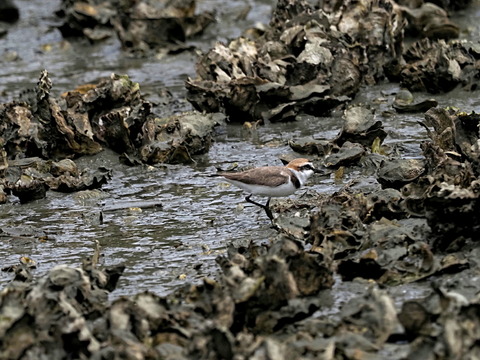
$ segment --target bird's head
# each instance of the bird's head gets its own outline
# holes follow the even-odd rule
[[[300,178],[300,180],[302,184],[303,185],[310,176],[317,172],[319,172],[314,166],[310,160],[303,158],[299,158],[291,161],[285,166],[290,169],[295,171]]]

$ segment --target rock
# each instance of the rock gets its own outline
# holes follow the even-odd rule
[[[213,140],[214,128],[223,122],[223,116],[216,114],[204,115],[192,112],[162,119],[156,118],[152,111],[152,104],[142,100],[138,83],[134,83],[126,76],[113,75],[98,84],[66,93],[58,100],[51,97],[50,92],[52,85],[47,72],[43,71],[35,91],[35,96],[27,103],[19,104],[14,102],[0,106],[0,118],[4,119],[0,128],[0,140],[3,136],[4,148],[9,159],[34,153],[39,154],[44,158],[63,158],[75,156],[97,154],[106,146],[130,159],[133,163],[139,159],[147,163],[170,162],[187,162],[192,160],[192,156],[205,153],[209,148]],[[76,171],[72,168],[68,170],[58,170],[57,162],[53,164],[53,171]],[[69,186],[76,189],[82,186]],[[65,164],[66,160],[60,160]]]
[[[1,2],[0,7],[0,21],[9,23],[13,23],[19,20],[20,14],[18,7],[14,4],[13,0],[5,0]]]
[[[188,49],[187,45],[181,45],[188,39],[204,31],[206,27],[214,21],[214,12],[204,12],[200,14],[195,14],[196,0],[186,0],[182,2],[158,2],[147,0],[132,2],[124,1],[114,5],[108,2],[95,0],[75,1],[63,1],[57,15],[62,18],[62,23],[58,28],[64,37],[85,37],[94,42],[100,41],[116,35],[120,41],[123,49],[132,53],[143,56],[165,50],[175,52]]]
[[[0,326],[0,330],[3,341],[1,347],[2,354],[11,358],[18,358],[27,354],[52,358],[60,358],[68,355],[81,356],[89,356],[99,351],[101,347],[100,342],[96,339],[89,322],[102,316],[106,308],[107,293],[95,279],[94,273],[102,277],[106,275],[100,270],[75,269],[64,266],[57,266],[49,271],[38,283],[12,283],[0,293],[1,302],[0,311],[3,315]],[[18,341],[20,335],[23,341]]]
[[[224,116],[220,114],[204,114],[189,112],[162,119],[156,119],[150,123],[150,131],[148,137],[152,140],[139,149],[140,158],[143,162],[153,164],[161,162],[168,163],[180,163],[191,162],[194,155],[206,153],[209,149],[213,141],[214,128],[224,123]]]
[[[402,89],[404,90],[399,91],[395,97],[392,107],[399,113],[403,113],[424,112],[428,111],[429,109],[438,105],[438,102],[434,99],[428,99],[420,101],[415,102],[412,94],[408,90]]]
[[[51,164],[50,173],[54,176],[67,175],[78,176],[79,172],[79,170],[77,166],[73,160],[69,159],[64,159],[57,162],[52,162]]]
[[[415,8],[401,7],[409,23],[407,29],[409,33],[420,38],[427,37],[431,39],[453,39],[458,37],[460,32],[459,26],[454,23],[449,19],[446,11],[440,7],[430,2],[425,2],[419,7]]]
[[[48,161],[37,158],[26,158],[18,160],[11,160],[5,174],[3,181],[3,186],[5,190],[11,192],[20,199],[20,202],[24,203],[44,198],[47,190],[65,192],[69,192],[99,188],[107,182],[111,177],[111,170],[103,168],[93,170],[86,168],[80,171],[74,161],[69,159],[65,159],[57,162]]]
[[[421,303],[416,300],[411,300],[403,303],[402,308],[399,314],[398,313],[398,318],[404,328],[405,332],[409,338],[414,338],[421,333],[423,328],[431,322],[430,315]]]
[[[365,297],[353,299],[343,307],[341,312],[342,320],[342,328],[353,333],[360,333],[368,340],[377,346],[380,346],[386,342],[390,335],[394,333],[399,325],[395,308],[393,301],[389,295],[375,286],[371,286],[368,291]]]
[[[343,251],[348,252],[356,248],[359,244],[364,232],[362,219],[365,215],[365,211],[366,201],[365,196],[361,195],[356,197],[346,192],[341,192],[320,200],[316,204],[319,209],[311,215],[310,232],[307,242],[312,243],[313,248],[324,246],[327,252],[333,243],[339,249],[339,253]],[[348,221],[348,229],[343,226],[343,221]]]
[[[232,40],[228,45],[218,44],[199,59],[197,66],[197,78],[186,80],[187,98],[197,110],[211,112],[224,112],[232,122],[252,122],[260,119],[273,122],[294,120],[298,114],[311,114],[317,116],[328,114],[335,108],[349,101],[358,91],[362,83],[373,83],[384,76],[383,66],[400,55],[403,23],[398,7],[391,1],[369,2],[364,6],[355,6],[349,3],[332,14],[313,7],[303,1],[295,5],[287,1],[279,1],[275,10],[270,25],[263,35],[254,41],[242,37]],[[347,47],[345,41],[347,37],[357,44],[355,48]],[[361,18],[364,25],[358,26]]]
[[[361,144],[370,148],[377,137],[381,142],[386,138],[387,134],[384,129],[381,121],[376,121],[374,111],[362,105],[355,105],[346,109],[344,113],[344,124],[340,133],[334,141],[338,146],[342,146],[347,142],[352,142]]]
[[[473,314],[478,306],[478,299],[469,301],[460,294],[449,291],[435,284],[431,293],[425,299],[415,299],[405,303],[399,316],[407,336],[414,339],[408,359],[416,359],[419,352],[430,352],[434,348],[439,349],[439,358],[445,358],[452,356],[463,358],[473,356],[478,350],[476,346],[465,346],[466,342],[470,344],[475,336],[475,332],[465,331],[466,327],[471,326],[474,330],[476,326],[476,320]]]
[[[437,253],[437,247],[426,242],[431,235],[427,219],[408,219],[408,213],[402,205],[404,198],[401,192],[391,189],[372,191],[367,197],[361,193],[351,194],[346,191],[321,199],[317,203],[318,210],[311,215],[310,232],[307,242],[311,243],[314,251],[331,257],[343,281],[351,281],[356,278],[374,279],[377,283],[391,285],[416,281],[435,274],[450,273],[457,273],[469,268],[469,262],[458,258],[446,258]]]
[[[460,42],[447,43],[443,40],[435,41],[431,41],[427,38],[413,43],[404,53],[405,64],[402,67],[400,75],[401,80],[400,85],[412,91],[424,91],[432,93],[441,93],[450,91],[460,84],[465,86],[471,84],[473,79],[472,76],[478,72],[476,58],[469,50],[470,45],[468,43]]]
[[[356,164],[365,153],[364,147],[359,144],[349,142],[345,142],[341,148],[337,151],[327,156],[324,161],[326,167],[330,167],[337,168],[341,166]]]
[[[395,159],[393,160],[383,161],[378,169],[377,178],[378,182],[385,188],[392,188],[399,189],[406,184],[414,181],[422,175],[425,171],[424,166],[425,166],[424,161],[413,159]]]
[[[232,296],[236,300],[238,312],[234,313],[236,326],[243,326],[269,332],[273,330],[311,314],[318,306],[313,304],[305,309],[301,309],[302,305],[291,306],[293,299],[316,294],[322,289],[329,288],[333,285],[330,263],[318,254],[307,255],[300,243],[281,238],[266,254],[250,260],[245,257],[240,266],[220,256],[217,260],[221,266],[224,273],[224,280]],[[230,252],[230,258],[235,257],[233,248]],[[279,309],[285,315],[275,313]]]
[[[317,140],[311,137],[305,137],[303,138],[298,138],[290,140],[288,144],[294,151],[300,153],[304,154],[313,155],[324,156],[330,154],[334,146],[331,141],[325,140]]]
[[[58,28],[64,37],[77,37],[84,36],[93,41],[103,40],[104,38],[112,36],[113,32],[111,28],[111,20],[116,12],[115,8],[106,2],[92,0],[86,1],[63,1],[60,8],[56,14],[63,18],[63,22]],[[104,35],[98,36],[98,32],[104,32]]]
[[[401,218],[405,217],[405,210],[402,206],[401,203],[403,199],[401,192],[392,188],[388,187],[387,189],[375,191],[369,194],[366,199],[368,212],[367,217],[368,220],[374,219],[379,220],[382,218],[393,219]]]
[[[88,168],[83,170],[81,174],[74,176],[67,174],[63,174],[57,177],[49,178],[45,180],[51,190],[62,192],[71,192],[87,190],[97,189],[108,182],[111,178],[111,169],[100,168],[93,170]]]
[[[45,183],[39,180],[35,179],[28,175],[22,175],[13,185],[11,188],[12,194],[19,198],[21,203],[25,203],[44,198],[46,194],[48,187]]]
[[[148,55],[151,50],[170,49],[177,52],[182,48],[181,44],[185,43],[189,37],[190,38],[204,31],[206,27],[214,21],[214,12],[204,12],[200,14],[195,14],[196,0],[185,0],[178,2],[168,2],[142,1],[126,5],[117,9],[117,12],[112,20],[112,22],[123,49],[134,53],[138,55]],[[188,48],[183,44],[184,49]]]
[[[478,208],[478,190],[479,186],[478,177],[480,169],[479,164],[479,136],[478,131],[479,117],[475,114],[456,114],[443,109],[432,108],[425,114],[426,120],[424,124],[428,130],[431,141],[421,145],[426,159],[425,173],[413,183],[406,186],[403,190],[406,206],[409,211],[424,214],[432,231],[431,239],[435,250],[457,250],[465,245],[469,241],[475,241],[475,234],[479,231],[480,227],[475,215]]]

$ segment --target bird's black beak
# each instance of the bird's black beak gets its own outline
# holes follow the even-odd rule
[[[317,168],[313,169],[314,173],[318,174],[322,174],[325,172],[321,169],[315,169]]]

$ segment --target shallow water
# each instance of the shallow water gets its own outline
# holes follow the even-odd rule
[[[37,273],[45,272],[56,264],[81,265],[81,259],[93,254],[94,239],[100,242],[103,263],[108,265],[122,263],[128,266],[113,297],[148,290],[164,295],[176,287],[216,273],[215,257],[224,252],[227,244],[236,238],[269,242],[275,235],[265,215],[250,204],[245,204],[242,193],[209,176],[217,167],[226,168],[234,162],[242,166],[279,165],[278,156],[292,153],[287,141],[304,136],[330,140],[337,135],[341,127],[339,115],[326,118],[304,117],[295,123],[269,124],[252,133],[247,132],[240,126],[232,125],[221,129],[209,153],[196,158],[196,164],[127,167],[119,164],[117,155],[105,150],[100,157],[84,158],[79,161],[82,166],[106,166],[113,169],[113,177],[100,193],[65,194],[49,192],[46,199],[22,205],[11,196],[9,204],[0,205],[0,226],[6,233],[0,233],[1,266],[17,264],[20,256],[28,256],[38,263]],[[29,0],[16,0],[22,18],[0,42],[1,67],[0,72],[0,101],[5,102],[34,83],[43,67],[51,73],[54,93],[60,93],[85,83],[95,81],[112,73],[126,73],[141,85],[142,93],[155,102],[161,101],[161,90],[168,89],[174,96],[159,112],[166,113],[191,109],[184,97],[183,83],[187,76],[194,76],[195,54],[187,53],[155,59],[133,59],[124,57],[115,38],[91,47],[81,41],[66,42],[52,26],[59,22],[51,13],[59,6],[57,1]],[[418,144],[427,138],[425,131],[417,122],[423,119],[423,114],[382,116],[382,111],[391,110],[393,95],[398,89],[397,84],[385,84],[366,89],[359,94],[355,102],[374,103],[381,97],[387,101],[378,106],[377,114],[389,134],[385,143],[406,158],[417,158],[422,155]],[[210,0],[199,2],[199,9],[214,7],[218,9],[218,23],[192,43],[206,50],[215,40],[238,36],[243,29],[258,22],[268,23],[272,1],[248,2],[255,8],[244,22],[234,22],[235,15],[248,4],[242,1],[224,2]],[[480,111],[480,102],[476,94],[460,90],[436,97],[442,106],[454,105],[467,111]],[[322,193],[331,193],[362,174],[360,168],[346,173],[342,183],[337,183],[329,176],[316,176],[310,181],[309,188]],[[344,285],[336,284],[338,302],[353,296]],[[419,288],[408,287],[395,290],[406,297],[419,295]],[[159,202],[163,207],[139,210],[135,205],[152,201]],[[0,287],[10,281],[11,275],[0,271]],[[359,186],[376,184],[372,177],[367,177]],[[118,205],[132,207],[123,210],[107,211]],[[103,224],[98,220],[103,210]],[[18,60],[10,60],[16,52]],[[469,26],[478,25],[467,20]],[[301,196],[303,190],[293,196]]]

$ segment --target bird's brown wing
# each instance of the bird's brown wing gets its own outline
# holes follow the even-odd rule
[[[235,173],[223,173],[219,174],[227,179],[241,181],[248,184],[256,184],[275,187],[280,185],[285,182],[287,176],[291,174],[290,170],[280,166],[278,167],[264,167],[251,169],[243,172]]]

